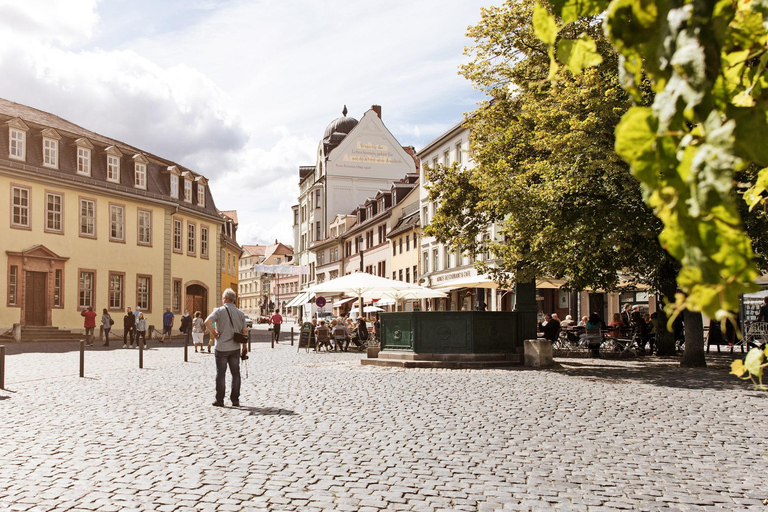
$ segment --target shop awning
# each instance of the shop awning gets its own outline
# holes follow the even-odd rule
[[[433,285],[431,287],[432,289],[444,291],[465,288],[479,288],[498,289],[498,283],[482,276],[471,276],[468,277],[452,280],[450,282]]]
[[[542,279],[536,278],[536,289],[559,289],[565,284],[565,280],[557,279],[552,279],[540,278]]]
[[[297,307],[302,305],[308,302],[310,298],[314,295],[310,292],[302,292],[291,300],[285,307]]]
[[[332,304],[332,307],[337,308],[335,307],[340,307],[344,304],[351,301],[357,300],[357,298],[355,297],[350,297],[352,298],[348,298],[337,301]]]

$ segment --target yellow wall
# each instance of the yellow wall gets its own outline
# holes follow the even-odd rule
[[[5,251],[20,252],[41,244],[61,257],[69,258],[64,267],[63,308],[51,310],[52,325],[69,329],[82,328],[83,322],[78,309],[79,269],[91,269],[95,271],[95,309],[99,314],[108,305],[109,271],[124,272],[124,307],[136,307],[136,274],[152,275],[151,312],[146,313],[148,323],[161,327],[166,282],[170,283],[164,274],[166,247],[166,216],[172,213],[174,207],[142,201],[137,198],[108,195],[96,189],[78,188],[69,184],[46,183],[16,176],[8,176],[9,170],[0,173],[0,237],[2,244],[0,277],[0,327],[7,328],[21,320],[21,307],[6,307],[8,294],[8,258]],[[211,220],[179,215],[184,221],[183,255],[171,254],[171,277],[182,278],[184,284],[192,280],[204,282],[212,292],[216,289],[216,255],[220,225]],[[26,186],[30,189],[31,230],[10,228],[12,184]],[[63,194],[63,218],[64,234],[45,233],[46,191]],[[96,200],[96,240],[79,236],[79,206],[81,197]],[[109,238],[110,218],[110,202],[125,206],[125,243],[111,242]],[[152,246],[143,246],[137,244],[138,208],[152,212]],[[186,256],[186,219],[193,219],[198,225],[196,257]],[[209,225],[209,260],[201,259],[199,253],[201,224]],[[115,328],[122,328],[121,313],[112,311]]]
[[[225,289],[230,288],[239,295],[239,280],[238,276],[239,264],[239,256],[240,250],[236,250],[228,244],[218,249],[221,254],[223,248],[223,257],[221,261],[220,276],[221,289],[219,295],[221,295]],[[228,257],[230,262],[230,266],[227,270],[227,261]]]

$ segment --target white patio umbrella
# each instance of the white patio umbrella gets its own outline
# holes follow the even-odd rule
[[[376,306],[366,306],[363,308],[363,312],[366,313],[381,312],[385,310],[381,308]],[[359,312],[359,308],[360,307],[356,306],[350,310],[350,314],[355,313],[355,314]]]
[[[436,298],[442,298],[447,297],[447,293],[446,293],[421,286],[416,287],[418,288],[412,288],[401,290],[383,293],[380,299],[387,301],[394,301],[395,305],[399,305],[401,301],[410,300],[414,300]]]
[[[386,293],[423,288],[414,283],[408,283],[389,279],[362,272],[358,272],[350,274],[315,285],[307,290],[313,292],[317,295],[321,295],[324,293],[343,293],[350,296],[357,297],[362,304],[363,297],[378,298]]]

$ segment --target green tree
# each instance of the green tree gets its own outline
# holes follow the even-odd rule
[[[622,274],[631,281],[648,285],[671,300],[675,298],[677,265],[657,240],[663,225],[643,202],[638,182],[613,148],[615,127],[633,103],[619,83],[617,54],[601,35],[598,19],[582,19],[570,26],[571,35],[589,32],[602,59],[600,64],[577,75],[561,69],[550,81],[551,57],[547,45],[537,39],[533,29],[534,2],[522,0],[482,10],[482,20],[468,31],[476,44],[466,50],[472,61],[461,69],[463,74],[491,98],[467,118],[475,168],[443,167],[428,170],[430,196],[440,205],[426,232],[469,253],[482,252],[487,244],[502,262],[501,269],[482,268],[500,281],[527,281],[540,275],[565,279],[570,288],[615,290]],[[482,236],[492,221],[500,226],[504,239],[490,242]],[[659,339],[660,354],[674,354],[674,341],[668,332]]]

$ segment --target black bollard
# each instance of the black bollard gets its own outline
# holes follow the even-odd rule
[[[84,340],[80,340],[80,365],[79,374],[81,378],[84,377],[84,362],[85,358],[84,356],[85,346],[85,342]]]
[[[5,345],[0,345],[0,389],[5,389],[4,385],[5,375]]]
[[[291,346],[294,346],[294,327],[291,327]]]
[[[184,362],[188,362],[188,343],[186,338],[185,336],[184,345]]]
[[[144,344],[144,340],[142,339],[139,343],[139,368],[143,370],[143,356]]]
[[[252,350],[252,329],[248,329],[248,351],[251,352]]]
[[[275,349],[274,348],[275,344],[275,337],[274,332],[271,328],[270,330],[271,344],[271,348]]]

